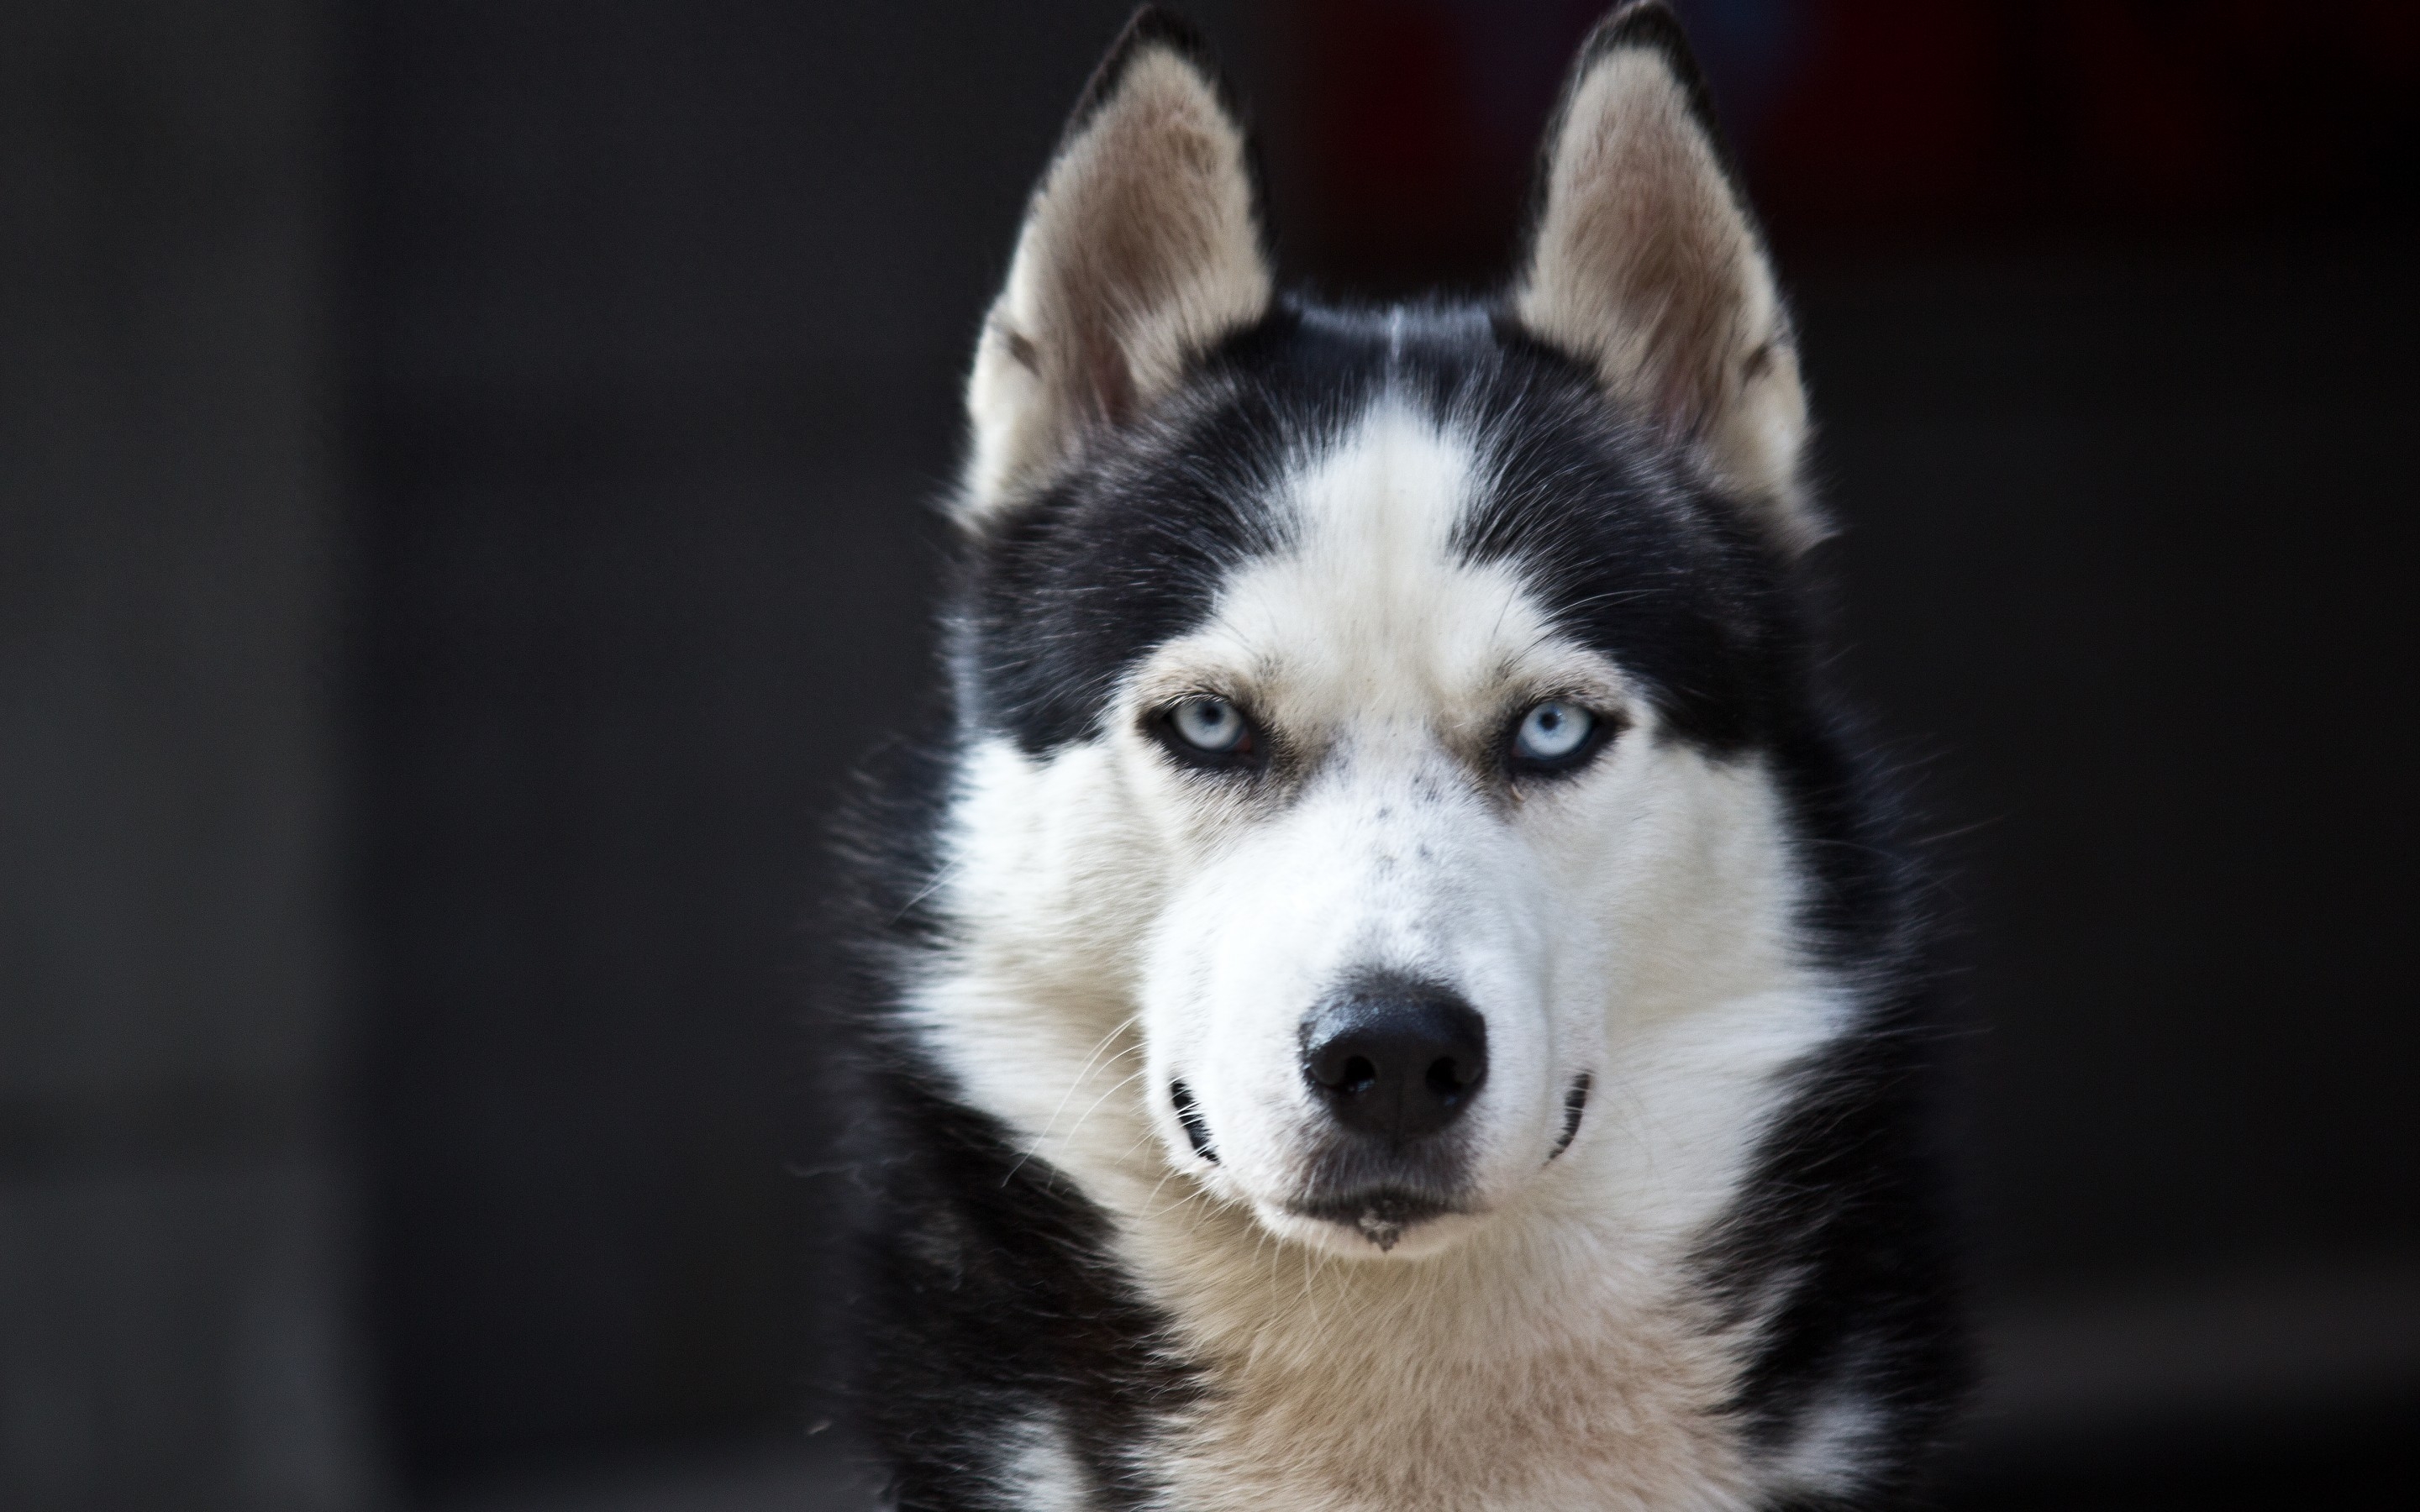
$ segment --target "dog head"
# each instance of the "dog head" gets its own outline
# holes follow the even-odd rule
[[[1071,1165],[1130,1162],[1135,1139],[1088,1154],[1066,1146],[1066,1126],[1120,1106],[1150,1154],[1280,1234],[1354,1256],[1418,1257],[1526,1199],[1620,1100],[1625,1048],[1642,1029],[1772,985],[1796,959],[1788,801],[1767,758],[1788,737],[1796,677],[1779,579],[1819,529],[1796,479],[1806,416],[1789,328],[1674,23],[1659,5],[1628,5],[1602,23],[1578,57],[1548,136],[1527,264],[1495,304],[1332,310],[1276,294],[1244,132],[1190,32],[1146,11],[1102,64],[1033,196],[970,381],[970,460],[958,504],[970,570],[949,632],[963,763],[942,843],[949,963],[925,994],[972,1093]]]

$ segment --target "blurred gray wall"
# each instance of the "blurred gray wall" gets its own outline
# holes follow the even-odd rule
[[[832,1240],[848,1195],[830,1150],[850,1106],[833,1088],[810,920],[825,883],[822,822],[852,763],[911,720],[927,692],[938,497],[956,461],[959,378],[1033,176],[1129,1],[813,7],[783,0],[483,5],[382,0],[357,12],[348,88],[352,419],[359,470],[361,746],[371,1313],[396,1458],[417,1485],[443,1489],[541,1461],[757,1434],[790,1443],[818,1416],[847,1336]],[[1234,7],[1203,7],[1202,21],[1240,45]]]
[[[331,673],[341,533],[328,407],[329,189],[323,112],[330,30],[308,0],[55,0],[0,6],[0,1507],[330,1508],[361,1504],[375,1489],[346,1326],[348,1181],[331,1145],[326,1094],[349,1000],[337,873],[342,813]]]

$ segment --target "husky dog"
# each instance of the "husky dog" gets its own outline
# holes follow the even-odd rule
[[[1628,4],[1601,22],[1577,58],[1545,143],[1528,248],[1512,285],[1492,302],[1335,308],[1277,290],[1244,132],[1195,35],[1156,10],[1139,14],[1095,73],[1039,184],[974,359],[940,729],[883,763],[854,814],[882,1230],[864,1407],[901,1508],[1333,1512],[1889,1506],[1905,1498],[1960,1371],[1925,1125],[1925,941],[1884,798],[1823,689],[1800,556],[1824,531],[1800,472],[1807,422],[1792,328],[1677,23],[1660,4]]]

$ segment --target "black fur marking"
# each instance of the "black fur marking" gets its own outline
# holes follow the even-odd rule
[[[1101,1212],[1045,1163],[1017,1157],[1002,1130],[903,1062],[883,1076],[890,1159],[882,1166],[879,1195],[887,1212],[906,1221],[884,1238],[867,1271],[876,1319],[863,1410],[871,1434],[894,1467],[896,1504],[902,1511],[1002,1507],[1001,1458],[1035,1421],[1049,1424],[1094,1481],[1094,1505],[1120,1509],[1144,1505],[1155,1487],[1153,1469],[1137,1452],[1159,1422],[1197,1396],[1197,1381],[1170,1346],[1165,1319],[1139,1295],[1109,1255],[1110,1227]]]
[[[1214,1165],[1219,1162],[1206,1121],[1193,1094],[1181,1079],[1171,1085],[1171,1101],[1193,1151],[1204,1161]]]
[[[1863,1489],[1843,1508],[1920,1506],[1924,1473],[1975,1381],[1944,1194],[1943,1158],[1929,1132],[1939,1126],[1927,1099],[1944,1037],[1936,996],[1935,946],[1916,899],[1924,879],[1896,840],[1895,810],[1868,765],[1851,759],[1860,743],[1838,717],[1810,720],[1773,753],[1794,808],[1805,866],[1819,884],[1801,922],[1822,955],[1863,980],[1870,1004],[1866,1020],[1797,1072],[1797,1096],[1761,1145],[1751,1178],[1699,1257],[1712,1293],[1734,1319],[1774,1307],[1731,1404],[1756,1447],[1780,1454],[1828,1394],[1870,1403],[1875,1428],[1862,1458]]]
[[[1334,344],[1305,337],[1296,314],[1280,309],[1205,359],[1196,380],[1134,425],[1098,436],[1077,469],[991,522],[974,548],[966,609],[954,619],[963,709],[980,727],[1013,734],[1028,752],[1039,753],[1091,734],[1118,675],[1149,651],[1200,624],[1220,584],[1237,564],[1287,545],[1286,525],[1265,508],[1291,455],[1341,433],[1368,382],[1350,379],[1348,356]]]
[[[1140,1296],[1112,1257],[1109,1220],[1047,1163],[1021,1157],[995,1119],[967,1106],[892,1013],[901,984],[952,933],[935,899],[939,862],[938,834],[954,755],[948,735],[935,733],[881,752],[839,818],[837,845],[856,882],[838,901],[857,1007],[854,1051],[872,1114],[853,1134],[855,1162],[873,1211],[861,1272],[866,1329],[854,1413],[890,1470],[900,1512],[1006,1511],[1002,1457],[1036,1420],[1051,1423],[1094,1484],[1094,1504],[1117,1512],[1147,1504],[1157,1483],[1140,1451],[1156,1425],[1199,1395],[1197,1377],[1167,1341],[1168,1321]]]
[[[1871,1031],[1845,1037],[1802,1073],[1800,1098],[1763,1146],[1755,1176],[1701,1257],[1714,1295],[1739,1317],[1774,1303],[1769,1289],[1777,1279],[1787,1286],[1731,1402],[1754,1446],[1776,1455],[1787,1450],[1812,1409],[1835,1394],[1872,1405],[1873,1436],[1862,1446],[1860,1507],[1897,1507],[1920,1489],[1919,1479],[1972,1380],[1940,1201],[1938,1157],[1923,1139],[1922,1065],[1928,1042],[1920,1011],[1912,1003],[1887,1011]]]
[[[1563,1126],[1549,1156],[1550,1161],[1563,1153],[1571,1146],[1581,1127],[1592,1081],[1590,1073],[1582,1072],[1575,1079],[1565,1099],[1565,1118]]]
[[[1137,425],[1103,436],[1072,471],[994,521],[974,548],[970,610],[956,618],[962,706],[979,726],[1012,734],[1033,755],[1091,735],[1118,677],[1154,648],[1199,625],[1234,567],[1289,545],[1287,522],[1268,507],[1291,460],[1334,443],[1383,392],[1404,397],[1480,439],[1495,485],[1460,529],[1459,547],[1471,562],[1514,561],[1567,631],[1646,678],[1670,731],[1723,752],[1768,736],[1792,637],[1778,561],[1740,508],[1710,494],[1647,428],[1612,413],[1590,371],[1512,326],[1464,309],[1418,312],[1404,320],[1288,305],[1205,357],[1193,382]]]
[[[1504,322],[1492,380],[1457,398],[1455,411],[1470,416],[1489,457],[1493,486],[1462,524],[1458,544],[1471,562],[1512,561],[1564,630],[1646,678],[1668,728],[1717,752],[1732,751],[1767,736],[1775,725],[1788,640],[1779,579],[1782,566],[1738,507],[1709,493],[1656,440],[1649,427],[1611,412],[1592,372]]]

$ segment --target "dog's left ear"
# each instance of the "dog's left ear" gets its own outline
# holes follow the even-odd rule
[[[1136,14],[1094,75],[1030,204],[1007,278],[980,339],[968,393],[973,449],[960,511],[970,518],[1022,496],[1071,458],[1091,430],[1123,424],[1174,385],[1187,362],[1226,333],[1263,316],[1272,299],[1272,275],[1264,252],[1247,143],[1196,32],[1171,14],[1147,6]]]
[[[1798,479],[1807,413],[1790,324],[1762,243],[1727,163],[1706,91],[1677,20],[1660,0],[1634,0],[1602,20],[1579,52],[1544,146],[1528,262],[1513,293],[1513,314],[1529,332],[1593,366],[1615,399],[1687,440],[1718,482],[1754,509],[1777,541],[1794,551],[1825,532]]]

